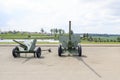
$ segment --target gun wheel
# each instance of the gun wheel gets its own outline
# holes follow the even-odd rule
[[[78,46],[78,56],[82,56],[82,47],[80,46]]]
[[[19,49],[20,48],[16,47],[12,50],[12,54],[14,58],[21,56],[19,55],[21,54],[15,51],[19,51]]]
[[[40,58],[41,54],[41,48],[39,46],[36,51],[36,54],[37,58]]]
[[[61,56],[62,52],[62,48],[61,44],[58,48],[58,56]]]

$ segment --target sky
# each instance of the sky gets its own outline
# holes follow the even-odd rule
[[[91,33],[110,34],[120,34],[120,0],[0,0],[0,31],[7,31],[14,30],[21,31],[40,32],[41,28],[43,28],[45,32],[50,32],[50,29],[53,28],[64,29],[66,33],[67,31],[68,33],[68,22],[71,21],[72,23],[72,29],[74,32],[75,33]]]

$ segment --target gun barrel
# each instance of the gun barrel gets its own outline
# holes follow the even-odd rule
[[[27,49],[27,46],[24,44],[15,40],[12,40],[15,42],[19,44],[21,44],[19,45],[25,49]]]
[[[71,21],[69,21],[69,40],[71,40]]]
[[[15,42],[19,44],[23,44],[15,40],[12,40]]]

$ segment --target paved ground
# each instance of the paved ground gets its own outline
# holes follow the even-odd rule
[[[120,47],[98,47],[83,47],[83,55],[84,56],[80,57],[73,55],[74,56],[70,55],[71,56],[66,55],[62,57],[58,57],[57,52],[57,47],[51,47],[52,51],[51,53],[46,52],[42,52],[42,55],[40,59],[35,58],[34,59],[33,54],[28,54],[26,58],[25,55],[25,54],[20,55],[23,57],[19,58],[13,58],[12,54],[11,53],[13,46],[0,46],[0,80],[120,80]],[[47,47],[42,47],[42,49],[47,49]]]

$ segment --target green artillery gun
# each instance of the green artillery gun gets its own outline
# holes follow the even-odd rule
[[[78,45],[78,44],[80,41],[80,36],[76,35],[74,35],[71,29],[71,21],[69,21],[69,36],[65,36],[64,34],[64,36],[60,36],[59,39],[59,40],[62,44],[58,47],[58,56],[61,56],[64,52],[68,51],[68,52],[72,53],[77,51],[78,56],[81,56],[82,54],[82,49],[81,45]]]
[[[27,40],[22,43],[23,42],[19,42],[15,40],[12,40],[20,45],[18,46],[17,46],[12,50],[12,54],[14,58],[19,57],[20,57],[20,53],[34,53],[34,57],[40,58],[41,54],[41,51],[47,51],[51,52],[51,50],[50,49],[46,50],[41,50],[41,48],[39,47],[36,48],[36,44],[37,40],[35,39],[31,40]]]

